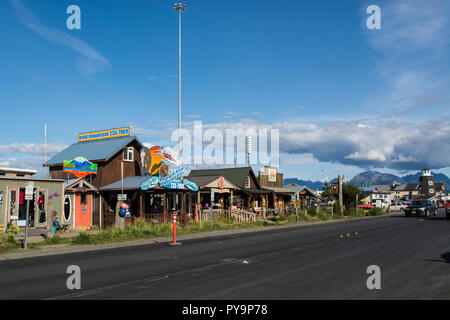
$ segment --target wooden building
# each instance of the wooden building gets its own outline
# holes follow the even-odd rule
[[[151,223],[166,223],[170,221],[172,213],[176,212],[182,224],[194,218],[195,204],[197,201],[197,193],[189,190],[185,186],[177,187],[180,189],[169,189],[158,186],[149,190],[141,190],[142,183],[150,177],[148,176],[131,176],[108,185],[98,188],[108,203],[105,207],[113,212],[117,211],[119,203],[117,199],[118,194],[126,194],[128,200],[130,215],[135,218],[144,218]],[[114,225],[114,220],[107,220],[105,225]]]
[[[227,180],[238,187],[235,191],[231,200],[232,205],[235,205],[239,208],[244,209],[258,213],[262,213],[262,208],[268,208],[269,195],[271,191],[260,187],[260,184],[251,167],[238,167],[236,168],[206,169],[204,170],[192,170],[187,178],[192,179],[197,179],[201,176],[222,176]]]
[[[295,196],[296,192],[291,189],[284,188],[284,175],[278,172],[278,168],[274,167],[265,166],[263,171],[259,171],[258,179],[262,188],[270,190],[271,192],[269,196],[268,208],[283,209],[296,204],[295,200]]]
[[[49,167],[49,171],[51,179],[58,179],[71,180],[77,178],[70,173],[64,171],[63,165],[64,161],[69,161],[78,157],[83,157],[93,163],[97,164],[98,168],[97,174],[89,175],[83,179],[93,187],[99,189],[104,186],[111,184],[123,178],[137,176],[141,176],[141,162],[140,151],[143,145],[136,136],[125,136],[123,137],[99,139],[98,140],[79,142],[73,144],[46,162],[45,166]],[[117,201],[117,194],[110,194],[104,195],[100,193],[92,192],[93,201],[92,216],[92,225],[96,225],[102,227],[113,224],[115,217],[115,207],[110,206]]]

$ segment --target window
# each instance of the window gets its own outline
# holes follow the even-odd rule
[[[81,194],[80,197],[80,205],[86,205],[87,203],[87,195],[85,194]]]
[[[250,178],[248,175],[245,180],[245,188],[249,188],[251,187]]]
[[[71,204],[70,196],[66,195],[65,197],[64,204],[64,217],[65,221],[69,221],[71,214],[71,209],[72,211]]]
[[[432,194],[434,193],[434,189],[429,189],[429,193]]]
[[[433,181],[428,181],[428,183],[431,187],[433,185]]]
[[[133,158],[134,152],[133,147],[123,148],[123,160],[126,161],[134,161],[134,156]]]

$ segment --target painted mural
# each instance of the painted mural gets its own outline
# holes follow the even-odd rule
[[[82,157],[78,157],[70,161],[64,161],[63,166],[63,171],[72,173],[74,175],[78,178],[83,178],[91,174],[97,174],[97,164],[92,163],[87,160],[86,158]]]
[[[198,187],[194,181],[182,178],[185,172],[184,166],[176,157],[163,147],[159,146],[154,146],[149,149],[145,148],[141,151],[142,168],[144,175],[148,175],[151,176],[141,184],[141,190],[148,190],[160,186],[169,189],[184,189],[185,187],[193,191],[198,191]]]

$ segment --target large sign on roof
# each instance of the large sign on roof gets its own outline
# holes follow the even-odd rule
[[[141,156],[143,171],[143,175],[149,175],[149,178],[144,181],[141,185],[141,190],[147,190],[155,188],[158,186],[169,189],[182,189],[186,188],[192,191],[198,191],[198,187],[196,183],[182,177],[184,173],[184,166],[169,150],[159,146],[154,146],[149,149],[145,148],[141,149]]]
[[[97,140],[104,139],[121,137],[130,135],[130,127],[122,127],[120,128],[103,130],[99,131],[89,132],[77,134],[77,142],[81,142]]]

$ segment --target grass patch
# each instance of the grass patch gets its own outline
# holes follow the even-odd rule
[[[211,225],[210,221],[204,222],[191,222],[183,227],[177,226],[177,235],[184,235],[219,230],[229,230],[258,227],[277,226],[305,222],[313,222],[363,217],[367,215],[376,216],[387,214],[383,209],[376,208],[367,214],[361,209],[355,210],[354,208],[345,212],[346,217],[336,214],[332,215],[330,210],[321,207],[317,212],[316,208],[298,211],[298,216],[290,216],[284,215],[271,218],[265,221],[235,223],[235,220],[224,220],[216,221]],[[75,245],[83,245],[102,244],[160,237],[168,237],[172,236],[172,224],[149,224],[143,219],[136,219],[132,225],[125,229],[121,229],[114,227],[103,229],[94,234],[83,232],[71,239],[61,237],[57,235],[37,244],[31,244],[29,249],[36,249],[43,246],[50,245],[64,244]],[[0,252],[5,252],[23,247],[21,243],[14,234],[8,233],[6,234],[0,233]]]
[[[21,242],[18,240],[16,235],[12,233],[4,233],[0,232],[0,250],[9,251],[15,249],[21,248],[22,246]]]

